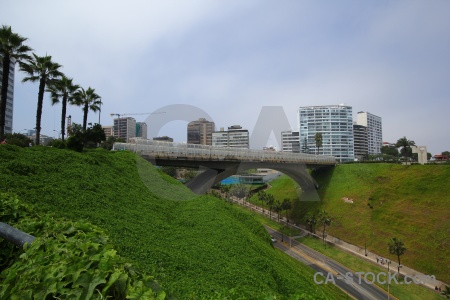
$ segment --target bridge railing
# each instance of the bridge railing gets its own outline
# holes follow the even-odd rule
[[[334,156],[315,155],[311,154],[284,152],[259,150],[255,150],[243,148],[217,147],[206,145],[191,144],[183,143],[159,141],[150,140],[135,138],[131,138],[129,143],[114,143],[113,150],[129,150],[140,154],[158,158],[186,159],[209,160],[227,160],[250,161],[288,162],[294,163],[297,162],[315,164],[324,164],[335,165],[337,162]]]

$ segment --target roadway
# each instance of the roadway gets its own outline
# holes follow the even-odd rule
[[[397,299],[391,295],[388,299],[388,294],[381,288],[374,284],[368,284],[362,278],[359,283],[359,276],[352,271],[326,256],[302,244],[293,239],[288,244],[289,238],[284,235],[285,242],[281,242],[282,238],[281,233],[265,225],[266,230],[277,240],[274,244],[276,248],[284,252],[290,256],[307,265],[317,272],[321,272],[326,277],[328,273],[332,278],[328,278],[330,280],[328,284],[333,284],[333,282],[348,295],[356,299],[366,300],[391,299]],[[353,282],[350,282],[344,275],[348,272],[352,273]],[[316,280],[325,282],[326,278],[318,275]]]

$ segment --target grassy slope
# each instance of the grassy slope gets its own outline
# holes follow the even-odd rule
[[[154,274],[166,291],[183,299],[216,298],[233,295],[248,298],[261,298],[265,295],[288,295],[305,293],[317,298],[342,299],[342,293],[332,286],[318,286],[313,283],[313,271],[284,256],[272,247],[268,235],[249,213],[243,212],[224,202],[212,197],[196,197],[185,187],[168,177],[161,174],[145,161],[128,152],[116,152],[94,151],[81,154],[70,151],[39,147],[22,149],[7,145],[0,147],[0,179],[2,190],[17,193],[24,202],[35,204],[41,211],[52,211],[55,215],[76,219],[85,219],[106,229],[110,234],[112,241],[123,256],[133,260],[149,273]]]
[[[396,261],[397,258],[389,254],[387,246],[388,240],[393,237],[402,238],[408,250],[401,258],[402,263],[430,275],[434,275],[445,282],[450,282],[450,186],[447,182],[450,177],[450,165],[432,165],[424,166],[418,165],[406,166],[390,164],[349,164],[337,166],[334,170],[321,172],[315,176],[321,187],[318,191],[323,202],[300,202],[301,206],[295,213],[300,218],[309,210],[326,209],[332,216],[335,222],[328,230],[330,234],[357,245],[363,246],[366,242],[368,249]],[[295,196],[291,191],[295,184],[291,180],[291,188],[287,188],[285,182],[282,189],[272,190],[273,193],[288,197]],[[343,196],[354,200],[354,204],[348,204],[343,201]]]

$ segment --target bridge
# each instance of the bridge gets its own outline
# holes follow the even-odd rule
[[[138,138],[131,138],[128,143],[115,143],[112,150],[126,150],[134,152],[138,154],[155,165],[162,166],[170,166],[196,168],[204,171],[186,185],[193,191],[198,194],[202,194],[206,192],[215,184],[228,177],[239,173],[248,169],[265,168],[277,170],[287,175],[296,181],[301,187],[304,192],[316,190],[317,185],[306,169],[328,168],[333,167],[338,163],[333,156],[318,155],[299,153],[281,152],[261,150],[253,150],[242,148],[227,148],[193,144],[157,141]]]

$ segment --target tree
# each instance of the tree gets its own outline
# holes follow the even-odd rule
[[[245,185],[241,184],[234,184],[230,189],[230,194],[235,197],[241,199],[248,195],[249,191],[249,190]]]
[[[47,91],[51,93],[52,105],[59,103],[61,98],[62,109],[61,120],[61,138],[64,142],[65,130],[65,125],[67,104],[74,104],[75,98],[75,94],[80,87],[72,83],[73,79],[67,77],[63,75],[61,79],[53,81],[48,87]]]
[[[401,263],[400,260],[400,256],[404,254],[406,252],[406,248],[401,240],[395,237],[388,242],[388,247],[389,253],[397,256],[398,260],[398,272],[400,275],[400,267]]]
[[[277,220],[279,223],[280,219],[280,215],[282,211],[282,204],[279,200],[275,200],[273,207],[275,213],[276,211],[277,215]]]
[[[33,53],[31,57],[24,62],[20,62],[20,69],[28,75],[28,77],[23,78],[22,82],[27,82],[29,81],[34,82],[39,81],[38,101],[37,105],[36,120],[36,137],[35,144],[39,145],[40,138],[42,110],[44,94],[46,85],[56,79],[63,75],[59,70],[62,66],[59,64],[52,61],[52,57],[48,55],[44,56],[38,56]]]
[[[302,147],[302,153],[309,153],[308,142],[307,143],[307,139],[305,136],[304,141]]]
[[[177,171],[175,167],[171,166],[164,166],[160,168],[162,169],[161,170],[166,174],[176,179],[177,177]]]
[[[317,132],[315,135],[315,141],[317,150],[317,154],[320,154],[320,150],[319,152],[320,147],[322,147],[323,143],[323,137],[322,133]]]
[[[317,216],[316,214],[312,212],[308,212],[306,216],[306,222],[310,229],[310,232],[315,233],[315,226],[317,222]]]
[[[267,194],[263,191],[259,191],[257,195],[258,200],[260,200],[261,201],[263,214],[264,214],[264,204],[267,200]]]
[[[446,298],[450,298],[450,286],[447,286],[447,284],[442,292],[442,294],[446,296]]]
[[[229,199],[229,194],[231,187],[230,185],[221,184],[220,186],[220,190],[222,194],[224,194],[226,200],[228,201]]]
[[[107,150],[112,150],[114,144],[116,140],[114,136],[108,136],[106,140],[101,143],[101,147]]]
[[[324,210],[322,210],[319,214],[318,218],[318,222],[322,227],[323,225],[323,230],[322,234],[323,238],[323,242],[326,249],[325,234],[326,227],[331,225],[331,218],[329,214]]]
[[[197,173],[193,170],[195,169],[187,169],[186,171],[185,169],[184,176],[183,174],[185,180],[187,181],[185,182],[188,182],[192,180],[196,177]]]
[[[398,149],[394,146],[388,145],[386,145],[381,147],[381,153],[384,154],[389,155],[395,157],[397,157],[399,154]]]
[[[405,158],[406,161],[408,157],[412,156],[412,151],[411,146],[415,146],[415,142],[411,140],[409,140],[405,137],[404,137],[402,138],[401,138],[397,141],[395,146],[398,148],[400,147],[402,148],[400,152],[402,156],[406,157]]]
[[[87,119],[89,110],[91,110],[95,112],[100,110],[100,105],[102,104],[101,99],[99,95],[95,93],[95,89],[92,89],[90,86],[86,91],[84,88],[80,88],[75,94],[75,104],[79,106],[82,106],[83,112],[83,131],[85,131],[87,126]]]
[[[10,26],[3,25],[0,29],[0,55],[2,67],[2,81],[1,86],[0,109],[0,141],[4,140],[5,132],[5,125],[7,101],[7,96],[9,85],[10,68],[15,66],[15,63],[30,58],[28,54],[33,49],[23,44],[27,39],[13,32]]]
[[[30,138],[22,134],[18,133],[15,133],[11,134],[5,134],[5,139],[6,139],[8,144],[23,147],[29,147],[31,142],[32,142]]]
[[[77,123],[72,123],[71,128],[69,133],[68,131],[68,135],[71,136],[79,134],[81,135],[83,131],[81,125]]]
[[[281,204],[281,210],[286,212],[285,216],[288,223],[289,223],[288,214],[288,210],[292,208],[292,204],[291,200],[287,199],[289,198],[284,198]]]
[[[106,136],[104,131],[101,125],[96,123],[91,127],[87,128],[87,130],[83,132],[84,138],[84,144],[86,148],[96,148],[101,142],[106,140]]]
[[[271,218],[271,213],[273,208],[275,204],[275,199],[273,195],[271,194],[267,194],[266,198],[266,202],[268,206],[270,214],[269,213],[270,220]]]
[[[70,132],[68,132],[69,136],[67,140],[67,148],[73,150],[80,152],[82,152],[84,145],[83,141],[84,139],[83,132],[80,124],[74,123],[73,122],[71,128]]]

